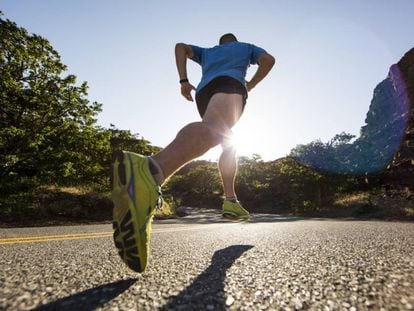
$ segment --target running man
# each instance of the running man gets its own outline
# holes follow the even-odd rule
[[[275,63],[275,59],[263,49],[252,44],[239,42],[234,35],[229,33],[222,36],[218,45],[211,48],[203,48],[178,42],[175,48],[175,55],[182,95],[189,101],[193,101],[192,91],[196,90],[195,97],[198,110],[202,120],[187,125],[179,131],[175,139],[165,148],[155,155],[148,157],[125,151],[120,151],[116,154],[112,167],[112,199],[114,203],[113,220],[115,244],[123,261],[134,271],[143,272],[148,262],[151,224],[155,208],[161,205],[161,187],[164,182],[186,163],[202,155],[214,146],[221,144],[223,150],[218,165],[222,180],[225,197],[222,208],[223,215],[239,219],[249,218],[249,213],[241,205],[237,198],[234,187],[237,165],[236,151],[231,143],[232,129],[242,115],[248,94],[269,72]],[[187,57],[202,66],[202,78],[196,89],[189,81],[187,74]],[[248,66],[258,64],[257,70],[250,81],[244,81]]]

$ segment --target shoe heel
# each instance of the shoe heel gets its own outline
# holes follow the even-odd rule
[[[110,177],[109,175],[110,181],[110,188],[113,189],[114,185],[115,175],[118,175],[118,178],[122,185],[126,186],[126,173],[124,161],[125,156],[124,155],[122,151],[117,151],[113,153],[110,168]],[[118,163],[117,170],[118,170],[117,174],[115,174],[116,164],[117,161]]]
[[[127,181],[126,167],[124,162],[125,160],[125,156],[123,152],[121,151],[117,151],[115,154],[115,158],[118,162],[118,175],[120,183],[124,186],[126,185]]]

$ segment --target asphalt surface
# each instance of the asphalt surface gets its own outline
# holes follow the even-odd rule
[[[118,256],[112,242],[110,225],[100,225],[36,228],[0,229],[0,310],[191,310],[368,310],[414,310],[414,224],[395,222],[306,219],[265,215],[255,215],[249,223],[235,223],[224,221],[215,213],[193,214],[181,220],[157,221],[153,226],[150,265],[142,275],[127,269]]]

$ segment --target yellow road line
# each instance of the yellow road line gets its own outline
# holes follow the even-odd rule
[[[42,239],[65,238],[87,237],[92,236],[98,236],[110,234],[112,232],[97,232],[95,233],[83,233],[69,234],[57,235],[37,236],[15,237],[7,238],[0,238],[0,242],[3,240],[14,241],[14,240],[18,241],[23,240]]]
[[[20,244],[25,243],[34,243],[39,242],[58,241],[67,240],[96,238],[105,237],[111,237],[113,233],[112,231],[108,232],[100,232],[84,233],[68,234],[56,235],[34,236],[11,237],[9,238],[0,238],[0,245]],[[203,225],[194,225],[192,226],[183,226],[164,228],[156,228],[151,231],[154,233],[165,233],[183,231],[195,230],[205,228],[207,227]],[[208,227],[214,226],[233,225],[235,224],[230,224],[209,224]]]
[[[59,237],[59,236],[50,237],[46,236],[39,236],[38,238],[32,237],[32,239],[13,240],[9,241],[7,240],[9,239],[0,239],[0,245],[17,244],[28,243],[45,242],[52,241],[82,239],[86,239],[102,237],[108,237],[112,236],[112,232],[108,234],[104,235],[103,234],[99,235],[81,236],[74,236],[70,237],[66,236]]]

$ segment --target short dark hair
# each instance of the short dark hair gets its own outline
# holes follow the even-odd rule
[[[235,35],[231,33],[227,33],[227,34],[222,35],[220,39],[219,40],[219,44],[221,44],[231,42],[238,41]]]

